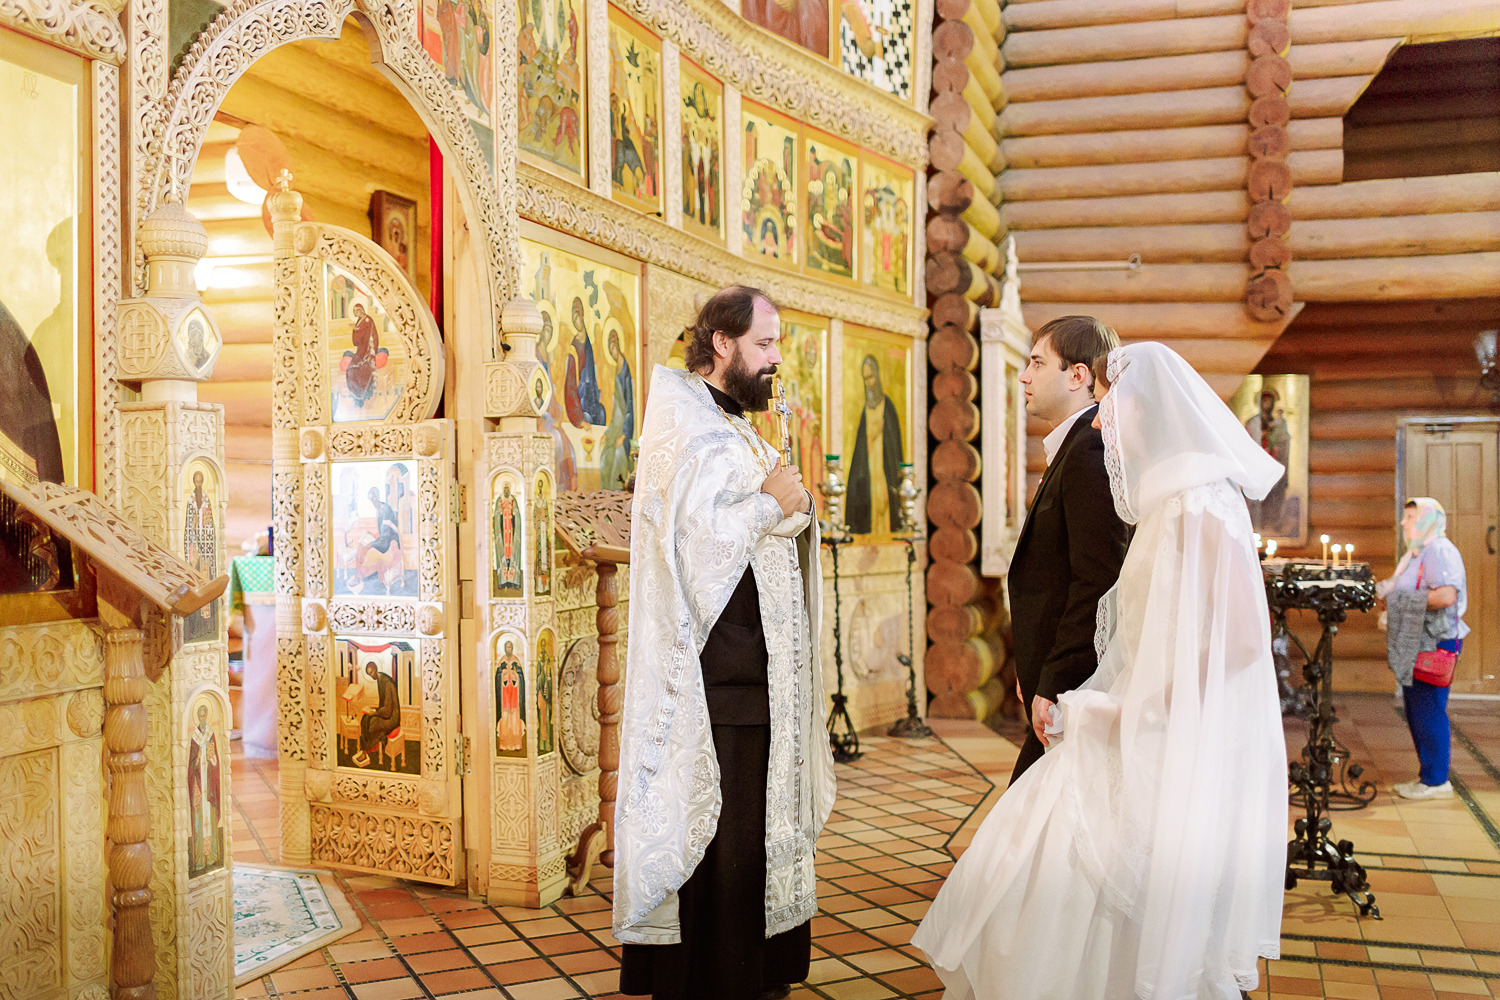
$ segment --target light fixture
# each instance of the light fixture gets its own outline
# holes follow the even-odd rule
[[[225,184],[230,194],[236,199],[258,208],[263,204],[268,192],[256,184],[249,174],[244,165],[237,147],[232,147],[225,153]]]
[[[1500,363],[1497,363],[1497,335],[1500,331],[1491,329],[1483,331],[1476,335],[1473,341],[1473,348],[1481,369],[1479,381],[1480,388],[1492,392],[1492,403],[1500,404]]]

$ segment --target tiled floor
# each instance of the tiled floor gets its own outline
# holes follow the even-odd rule
[[[1452,801],[1396,804],[1385,787],[1413,776],[1414,760],[1404,724],[1387,696],[1340,697],[1340,736],[1382,791],[1372,807],[1334,815],[1335,835],[1353,840],[1369,873],[1384,920],[1359,919],[1347,898],[1329,896],[1326,885],[1303,883],[1286,896],[1282,960],[1269,963],[1256,998],[1320,997],[1379,1000],[1440,1000],[1500,994],[1500,705],[1455,702],[1454,775],[1463,795]],[[1012,745],[977,724],[935,723],[942,740],[912,742],[865,736],[862,760],[839,768],[839,802],[820,843],[820,915],[815,919],[812,976],[792,997],[861,1000],[940,997],[940,983],[908,942],[934,893],[1006,782],[1015,752]],[[618,945],[609,933],[609,885],[542,910],[484,906],[461,895],[381,878],[352,876],[342,879],[364,924],[357,933],[239,990],[238,997],[336,1000],[558,1000],[581,997],[616,997]],[[276,764],[235,756],[236,859],[277,863]],[[1299,751],[1305,729],[1289,724],[1288,746]]]

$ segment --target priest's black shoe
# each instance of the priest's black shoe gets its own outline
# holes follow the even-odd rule
[[[781,1000],[789,996],[791,987],[787,984],[766,989],[761,993],[760,1000]]]

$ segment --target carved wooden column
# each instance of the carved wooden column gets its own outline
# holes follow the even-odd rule
[[[112,1000],[155,1000],[156,950],[148,911],[153,894],[148,885],[152,871],[152,851],[147,839],[151,826],[145,775],[148,728],[144,700],[148,687],[143,658],[143,634],[139,626],[140,593],[103,568],[97,570],[99,616],[105,628],[104,696],[106,703],[103,731],[111,776],[107,830],[111,847],[108,855],[114,924],[111,964]]]
[[[597,702],[599,710],[599,825],[605,836],[605,846],[598,859],[607,867],[613,868],[615,836],[614,814],[617,791],[620,745],[619,727],[623,705],[623,691],[617,655],[618,635],[618,563],[597,560],[596,602],[599,655],[596,669],[598,684]],[[597,558],[597,547],[592,547],[584,552]]]

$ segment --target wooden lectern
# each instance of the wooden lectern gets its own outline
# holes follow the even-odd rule
[[[614,858],[614,811],[617,794],[620,740],[619,728],[624,700],[617,651],[619,626],[617,582],[619,565],[630,563],[630,512],[633,495],[625,491],[560,492],[557,498],[554,523],[558,535],[575,555],[594,564],[597,572],[596,595],[599,656],[597,664],[599,724],[599,819],[582,831],[578,846],[568,862],[570,891],[576,895],[588,885],[595,860],[612,869]]]
[[[151,826],[146,780],[147,715],[143,702],[148,686],[158,678],[173,654],[171,615],[190,615],[224,592],[228,576],[206,582],[173,554],[151,541],[89,491],[47,482],[25,484],[1,481],[12,536],[26,538],[19,560],[35,570],[35,593],[0,599],[0,626],[14,624],[3,602],[41,598],[58,583],[58,538],[70,544],[74,577],[94,576],[97,613],[103,635],[103,737],[110,776],[106,830],[110,912],[105,919],[113,928],[109,981],[112,1000],[155,1000],[156,956],[150,916],[152,852],[147,839]],[[65,617],[91,617],[85,585],[81,602],[58,601]]]

